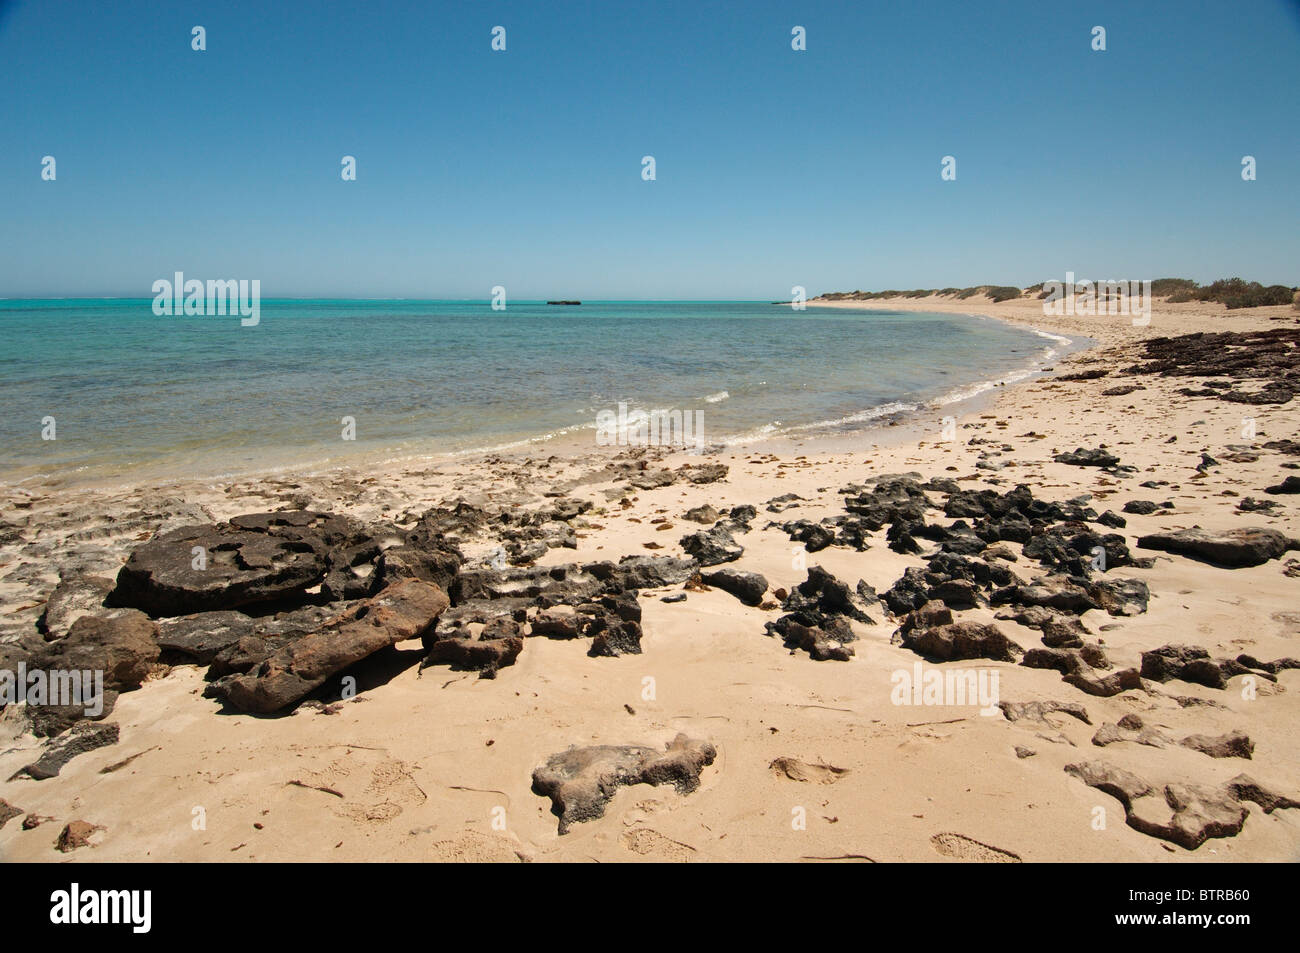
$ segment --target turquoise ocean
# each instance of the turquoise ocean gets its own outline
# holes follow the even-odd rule
[[[814,435],[867,429],[895,415],[950,404],[1034,372],[1072,346],[1070,342],[972,315],[805,309],[755,302],[587,302],[575,307],[511,301],[505,311],[493,311],[487,302],[388,300],[262,300],[259,324],[244,328],[238,316],[155,317],[151,299],[0,300],[0,480],[134,481],[165,477],[229,475],[297,466],[330,466],[360,459],[400,459],[552,444],[564,438],[595,443],[599,411],[699,410],[707,443],[735,445],[778,435]],[[342,440],[343,417],[355,419],[355,441]]]

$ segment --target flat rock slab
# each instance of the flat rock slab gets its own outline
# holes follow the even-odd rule
[[[154,616],[173,616],[238,607],[299,596],[324,580],[327,570],[326,552],[299,534],[278,535],[241,528],[233,524],[184,527],[164,534],[136,548],[120,571],[109,604],[140,609]]]
[[[50,742],[39,759],[16,772],[14,777],[25,776],[38,780],[42,780],[57,776],[65,765],[75,757],[98,748],[114,744],[119,740],[120,728],[116,723],[101,723],[81,722]]]
[[[114,586],[113,579],[76,572],[65,572],[60,574],[60,581],[48,597],[38,624],[49,642],[66,636],[73,623],[83,615],[103,614],[105,600]]]
[[[1254,801],[1268,813],[1280,808],[1300,808],[1300,802],[1265,789],[1247,775],[1239,775],[1223,785],[1211,786],[1176,783],[1152,784],[1133,774],[1101,760],[1065,765],[1065,771],[1088,785],[1116,797],[1125,808],[1127,825],[1147,835],[1172,842],[1189,850],[1195,850],[1210,838],[1234,836],[1240,832],[1249,813],[1242,802]]]
[[[211,664],[218,655],[244,639],[255,638],[264,639],[306,633],[319,628],[323,623],[353,607],[353,601],[322,606],[311,606],[270,616],[254,617],[235,610],[220,610],[158,620],[157,644],[173,661],[176,656],[202,664]]]
[[[566,834],[572,824],[602,817],[608,802],[620,786],[645,783],[657,786],[672,783],[680,794],[690,793],[698,788],[701,770],[716,759],[716,749],[711,743],[692,739],[679,733],[663,752],[640,745],[572,747],[555,755],[533,772],[532,792],[551,799],[553,813],[559,817],[558,834]]]
[[[1194,528],[1151,534],[1139,538],[1137,545],[1142,548],[1168,552],[1231,568],[1257,566],[1282,555],[1290,549],[1300,548],[1300,543],[1276,530],[1259,527],[1231,529],[1217,532]]]
[[[246,674],[230,676],[213,685],[214,693],[238,709],[252,713],[269,714],[297,701],[335,674],[379,650],[425,633],[449,605],[447,594],[434,583],[409,578],[393,584],[314,631],[285,646]]]

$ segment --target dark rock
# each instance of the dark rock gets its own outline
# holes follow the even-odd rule
[[[481,678],[494,678],[499,669],[513,664],[523,648],[523,639],[516,635],[498,638],[486,637],[475,639],[454,637],[441,639],[433,643],[425,660],[424,665],[447,664],[456,669],[478,671]]]
[[[1144,581],[1131,578],[1107,578],[1091,583],[1088,587],[1089,596],[1111,616],[1134,616],[1147,612],[1150,596],[1149,588]]]
[[[783,638],[783,643],[788,649],[806,651],[814,661],[834,660],[847,661],[856,653],[848,643],[856,638],[847,621],[842,617],[829,621],[826,628],[804,625],[787,616],[773,625],[773,631],[777,631]]]
[[[835,541],[835,534],[825,526],[808,520],[798,520],[785,523],[781,527],[789,536],[792,541],[802,543],[806,551],[810,553],[818,552],[832,545]]]
[[[902,645],[926,657],[945,661],[984,658],[1000,661],[1014,661],[1014,653],[1022,651],[1019,646],[1009,640],[996,626],[964,621],[935,626],[923,629],[914,629],[903,635]]]
[[[154,616],[170,616],[237,607],[290,598],[301,599],[307,590],[325,580],[328,546],[321,537],[301,533],[281,534],[245,529],[233,521],[229,524],[178,528],[136,548],[118,574],[116,586],[109,598],[109,605],[142,609]],[[204,550],[203,562],[196,562],[195,548]]]
[[[758,606],[768,588],[768,581],[761,574],[730,569],[724,569],[702,574],[702,579],[705,584],[724,590],[737,598],[744,604],[750,606]]]
[[[1230,568],[1238,568],[1260,565],[1300,546],[1297,541],[1276,530],[1258,527],[1232,529],[1214,532],[1193,528],[1152,534],[1139,538],[1138,547],[1169,552]]]
[[[50,670],[73,670],[103,672],[103,688],[120,692],[138,688],[159,657],[159,648],[155,640],[156,626],[145,614],[135,610],[116,610],[102,616],[83,615],[74,622],[64,638],[49,645],[32,658],[29,667]]]
[[[1208,651],[1204,647],[1169,644],[1141,654],[1141,677],[1162,683],[1174,679],[1178,679],[1212,688],[1221,689],[1226,688],[1226,676],[1220,663],[1210,657]]]
[[[459,553],[452,550],[405,545],[386,549],[380,554],[375,565],[375,591],[402,579],[413,578],[436,584],[445,591],[449,592],[462,563]]]
[[[1058,462],[1078,466],[1113,467],[1119,464],[1120,458],[1102,449],[1087,450],[1081,447],[1074,451],[1056,454],[1053,459]]]
[[[1264,492],[1271,494],[1289,494],[1300,493],[1300,476],[1292,476],[1285,477],[1281,483],[1265,488]]]
[[[587,567],[594,576],[611,581],[623,589],[657,588],[684,583],[699,569],[692,561],[663,556],[629,556],[621,559],[617,566],[610,564],[595,564]]]
[[[682,538],[680,542],[684,551],[702,566],[711,566],[739,559],[744,551],[743,547],[735,541],[730,531],[722,524],[711,529],[690,534]]]
[[[121,728],[115,723],[80,722],[63,734],[49,742],[38,760],[20,769],[10,780],[25,775],[37,780],[42,780],[57,776],[68,762],[77,756],[99,748],[118,743]]]
[[[642,632],[639,622],[622,620],[615,616],[604,615],[596,617],[587,629],[587,633],[593,640],[588,655],[595,657],[617,657],[630,654],[642,654],[641,644]]]
[[[214,693],[236,708],[253,713],[271,713],[296,701],[340,671],[380,649],[423,634],[449,605],[448,596],[435,584],[409,578],[393,584],[317,630],[284,647],[247,674],[230,676],[210,686]]]

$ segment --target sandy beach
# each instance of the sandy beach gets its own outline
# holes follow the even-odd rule
[[[1300,859],[1300,765],[1294,727],[1300,712],[1300,580],[1296,483],[1300,401],[1248,401],[1268,380],[1200,366],[1190,345],[1172,354],[1151,342],[1193,334],[1263,335],[1210,349],[1263,348],[1294,383],[1300,311],[1157,302],[1147,327],[1122,316],[1045,316],[1040,300],[873,300],[869,308],[977,314],[1095,343],[1028,381],[994,390],[973,413],[937,410],[858,435],[735,446],[702,454],[573,445],[406,466],[124,488],[9,487],[0,508],[0,636],[7,666],[83,639],[86,658],[130,659],[111,714],[73,729],[90,741],[48,778],[23,770],[66,741],[35,735],[29,706],[9,705],[0,717],[1,859],[25,861],[478,860],[505,861],[1294,861]],[[371,527],[355,557],[324,556],[333,576],[284,590],[238,622],[240,643],[195,640],[238,606],[219,585],[184,639],[156,572],[132,589],[118,576],[134,552],[190,528],[278,510],[349,517],[340,540]],[[365,625],[390,641],[278,707],[277,669],[302,663],[294,639],[353,640]],[[900,676],[933,669],[997,675],[992,705],[897,702]],[[244,553],[212,562],[214,577],[259,566]],[[276,522],[221,529],[236,547]],[[570,746],[645,746],[559,758]],[[1028,522],[1004,510],[1031,497],[1038,515]],[[263,631],[275,608],[294,616],[287,628]],[[598,791],[601,766],[624,781],[644,780]],[[80,820],[85,846],[68,846],[64,828]],[[398,545],[425,558],[373,555]],[[1176,534],[1195,526],[1207,532],[1203,544]],[[425,556],[457,552],[450,569]],[[434,588],[453,604],[428,608]]]

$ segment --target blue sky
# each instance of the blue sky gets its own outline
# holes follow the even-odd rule
[[[782,298],[798,283],[810,292],[1043,281],[1067,272],[1099,278],[1240,276],[1269,283],[1300,283],[1300,12],[1296,0],[1060,2],[617,2],[97,3],[0,2],[0,296],[148,295],[156,277],[261,278],[263,297],[332,295],[485,298],[500,283],[512,298]],[[1258,160],[1258,181],[1242,182],[1240,161],[1248,153]],[[357,182],[340,180],[342,155],[357,157]],[[942,156],[957,157],[957,180],[940,181]],[[192,26],[207,28],[207,51],[190,50]],[[1090,50],[1092,26],[1107,28],[1107,51]],[[642,181],[640,158],[655,155],[658,180]],[[490,51],[491,30],[506,26],[507,52]],[[57,181],[41,181],[42,156],[57,158]],[[807,51],[790,49],[792,26],[807,28]]]

